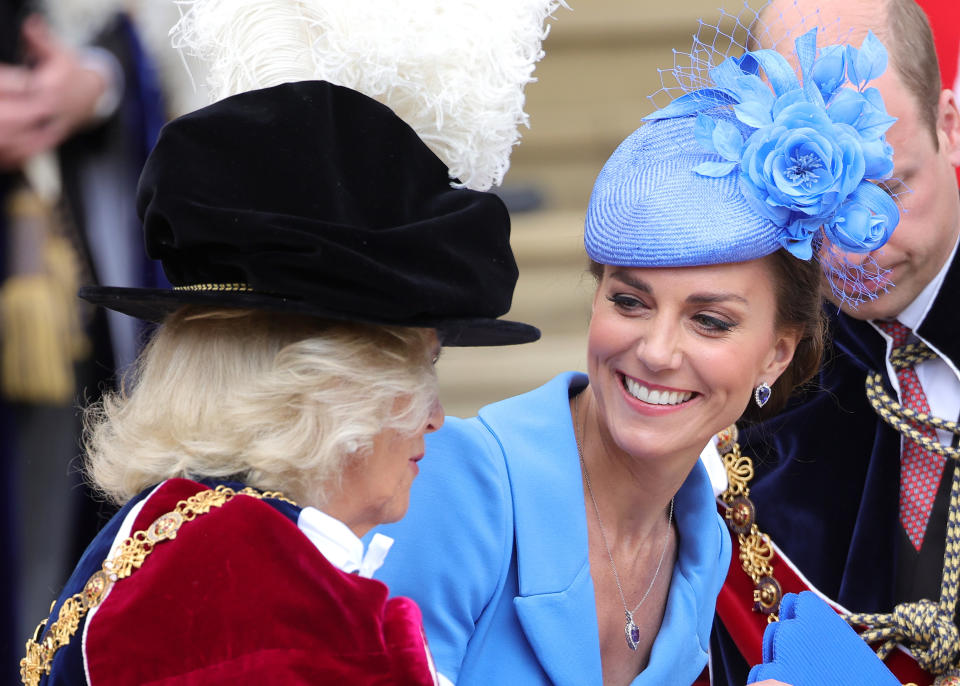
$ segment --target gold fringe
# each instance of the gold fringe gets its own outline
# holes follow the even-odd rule
[[[13,266],[10,276],[0,289],[0,326],[3,330],[0,345],[0,389],[7,400],[39,404],[67,404],[72,402],[76,386],[74,362],[88,355],[91,347],[84,333],[76,293],[80,279],[78,258],[68,239],[57,233],[55,212],[34,193],[21,189],[11,194],[7,204],[7,210],[12,222],[21,222],[21,229],[35,234],[28,237],[29,244],[36,246],[39,259],[26,258],[25,264]]]

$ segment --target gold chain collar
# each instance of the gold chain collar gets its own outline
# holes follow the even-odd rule
[[[739,557],[743,571],[750,577],[754,584],[753,598],[755,611],[765,614],[768,622],[776,622],[783,593],[779,582],[774,578],[772,565],[773,551],[768,536],[760,531],[756,523],[756,509],[749,497],[750,492],[749,483],[755,474],[751,457],[741,454],[738,442],[738,433],[736,425],[732,425],[717,434],[717,448],[723,461],[728,480],[728,487],[720,496],[726,507],[725,519],[732,534],[737,536],[740,550]]]
[[[121,543],[117,554],[105,561],[100,569],[89,578],[80,592],[66,599],[62,605],[56,619],[43,637],[47,618],[39,624],[32,638],[26,642],[26,655],[20,662],[21,679],[25,686],[37,686],[42,677],[49,674],[55,654],[61,648],[69,643],[87,612],[100,604],[114,583],[129,576],[142,565],[158,543],[174,539],[183,524],[224,505],[236,495],[244,495],[259,499],[277,499],[295,505],[280,492],[260,492],[248,487],[238,491],[221,485],[212,490],[205,490],[177,503],[175,509],[159,517],[145,530],[137,531]]]
[[[773,553],[769,537],[760,531],[755,522],[757,509],[749,498],[749,483],[755,474],[751,457],[741,455],[736,424],[717,434],[717,448],[722,458],[728,479],[728,487],[720,496],[727,507],[725,517],[732,533],[739,537],[741,569],[754,581],[754,610],[766,614],[768,622],[777,622],[782,590],[773,575],[772,559]],[[869,627],[861,636],[867,643],[882,642],[876,653],[883,661],[899,640],[923,634],[929,644],[939,628],[937,603],[903,603],[891,614],[850,614],[842,616],[848,623]],[[955,473],[948,530],[947,550],[940,605],[949,605],[947,614],[952,618],[960,580],[960,475]],[[960,686],[960,671],[956,668],[956,646],[942,645],[931,647],[913,645],[914,649],[920,648],[920,654],[915,654],[921,667],[929,671],[940,669],[933,686]],[[917,686],[911,682],[904,686]]]

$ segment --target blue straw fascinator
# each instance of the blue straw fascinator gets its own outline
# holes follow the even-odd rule
[[[900,219],[897,203],[879,182],[889,178],[893,170],[892,149],[884,134],[896,119],[888,115],[878,90],[867,85],[887,67],[887,50],[871,32],[859,46],[836,44],[817,48],[817,27],[807,30],[793,40],[798,70],[774,49],[746,49],[763,41],[751,32],[771,31],[751,9],[753,20],[749,25],[732,16],[739,40],[716,25],[701,24],[690,53],[679,53],[691,62],[660,73],[680,85],[659,91],[682,94],[644,119],[647,123],[626,139],[611,156],[596,181],[586,217],[585,246],[590,258],[603,264],[646,267],[692,266],[744,261],[766,256],[783,247],[799,259],[818,258],[839,300],[855,305],[891,285],[887,276],[870,258],[853,264],[842,253],[869,253],[884,245]],[[718,49],[718,35],[727,38],[725,49]]]

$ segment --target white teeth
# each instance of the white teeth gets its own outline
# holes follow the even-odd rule
[[[632,396],[643,402],[658,405],[676,405],[687,401],[693,396],[692,392],[661,391],[649,389],[631,378],[624,376],[625,387]]]
[[[649,393],[648,389],[633,382],[633,391],[636,396],[640,399],[646,402],[649,402]]]

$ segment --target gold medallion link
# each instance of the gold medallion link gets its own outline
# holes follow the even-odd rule
[[[718,435],[718,450],[721,454],[728,480],[728,487],[720,496],[726,507],[725,518],[732,534],[737,535],[740,549],[739,558],[743,570],[754,582],[753,609],[767,616],[768,623],[777,621],[782,592],[782,588],[773,575],[773,550],[768,536],[760,531],[755,521],[755,507],[749,497],[750,491],[749,484],[755,473],[751,458],[741,454],[739,445],[736,425],[732,425]]]

